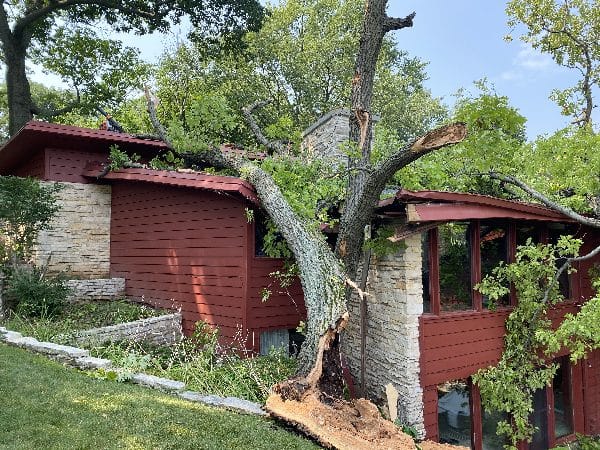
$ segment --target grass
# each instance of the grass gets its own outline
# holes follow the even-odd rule
[[[68,335],[73,332],[81,330],[128,322],[136,320],[160,315],[167,312],[161,310],[157,310],[147,306],[130,302],[125,300],[113,300],[109,301],[93,301],[66,305],[60,315],[53,317],[31,318],[14,313],[1,324],[11,330],[20,332],[27,336],[31,336],[39,340],[65,343],[69,341]]]
[[[33,448],[54,449],[249,449],[318,449],[313,443],[283,429],[267,420],[251,416],[236,414],[187,402],[165,394],[133,385],[97,380],[71,369],[66,369],[57,363],[19,349],[0,344],[0,396],[2,403],[0,410],[0,450]]]

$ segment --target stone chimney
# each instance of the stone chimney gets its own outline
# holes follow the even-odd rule
[[[308,159],[317,158],[328,159],[341,164],[347,164],[347,157],[344,151],[344,144],[348,141],[349,135],[349,123],[350,109],[340,108],[329,112],[321,117],[304,131],[302,135],[301,150],[303,155]],[[374,126],[378,121],[380,116],[373,116],[373,120]]]

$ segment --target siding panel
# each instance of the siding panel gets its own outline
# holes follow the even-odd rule
[[[116,182],[113,186],[113,194],[111,226],[111,275],[126,277],[126,294],[160,306],[181,308],[184,328],[187,334],[192,333],[195,322],[201,320],[218,327],[225,340],[232,340],[243,324],[245,279],[244,265],[245,259],[245,229],[247,225],[243,201],[209,192],[173,187],[158,186],[142,183]]]

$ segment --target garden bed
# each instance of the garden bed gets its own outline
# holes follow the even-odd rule
[[[147,318],[156,317],[169,313],[169,311],[155,309],[148,306],[124,300],[98,301],[90,301],[73,304],[69,303],[65,304],[60,313],[52,317],[43,317],[33,318],[20,314],[12,313],[0,323],[6,328],[43,341],[49,341],[59,343],[71,343],[75,340],[74,335],[78,332],[90,329],[125,323]]]

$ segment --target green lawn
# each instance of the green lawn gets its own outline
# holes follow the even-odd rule
[[[317,449],[311,442],[281,428],[270,421],[251,416],[236,414],[187,402],[165,394],[133,385],[97,380],[26,351],[0,344],[0,449],[220,449]]]

